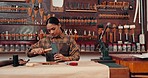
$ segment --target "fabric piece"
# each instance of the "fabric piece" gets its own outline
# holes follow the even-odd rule
[[[35,66],[31,67],[21,66],[17,67],[9,66],[5,66],[0,68],[0,78],[109,78],[110,74],[109,76],[109,67],[105,65],[98,63],[96,63],[92,61],[76,61],[74,62],[78,62],[78,66],[72,66],[68,65],[65,63],[61,63],[53,65],[44,65],[36,64]]]

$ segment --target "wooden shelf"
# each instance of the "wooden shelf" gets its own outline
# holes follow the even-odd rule
[[[0,54],[25,54],[25,52],[0,52]]]
[[[0,26],[14,26],[12,27],[17,26],[23,25],[26,26],[43,26],[43,27],[47,25],[34,24],[0,24]]]
[[[0,40],[1,41],[0,44],[18,44],[22,43],[27,44],[31,44],[37,42],[36,40]]]
[[[97,13],[97,11],[95,10],[66,10],[66,12],[80,12],[93,13]]]
[[[8,12],[0,11],[0,13],[17,13],[26,14],[28,12]]]
[[[109,54],[137,54],[146,53],[146,51],[144,52],[109,52]],[[99,51],[91,51],[93,52],[89,51],[85,51],[83,52],[79,52],[83,54],[87,53],[85,54],[90,53],[96,53],[101,54],[101,52]]]
[[[0,2],[26,2],[26,0],[0,0]]]
[[[67,26],[74,27],[72,26],[79,27],[85,27],[83,26],[88,27],[93,27],[91,26],[96,27],[96,25],[64,25]]]
[[[109,54],[138,54],[145,53],[147,52],[109,52]],[[101,52],[95,51],[83,51],[85,52],[80,52],[80,54],[101,54]],[[24,50],[23,52],[19,51],[21,52],[0,52],[0,54],[25,54]]]

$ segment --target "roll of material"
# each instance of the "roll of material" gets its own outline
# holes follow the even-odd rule
[[[0,67],[9,65],[13,64],[13,60],[3,60],[5,61],[0,61]]]
[[[19,66],[19,64],[18,55],[13,55],[13,66],[15,67]]]

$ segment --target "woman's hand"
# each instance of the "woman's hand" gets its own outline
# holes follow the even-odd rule
[[[54,60],[61,61],[70,61],[68,57],[66,57],[63,55],[59,53],[58,53],[54,55]]]
[[[32,49],[31,52],[34,54],[43,54],[44,53],[44,49],[42,48],[34,48],[36,49]]]

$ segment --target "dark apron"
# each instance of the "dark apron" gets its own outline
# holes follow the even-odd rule
[[[58,53],[58,45],[56,43],[52,43],[51,45],[52,49],[52,51],[48,53],[46,53],[46,61],[54,61],[54,54]],[[60,43],[59,46],[59,50],[60,48],[59,53],[65,56],[69,56],[70,46],[69,44],[65,43]]]

